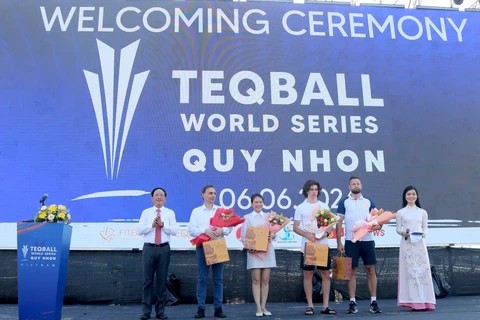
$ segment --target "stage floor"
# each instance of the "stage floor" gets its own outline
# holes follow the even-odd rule
[[[382,314],[374,315],[369,313],[369,300],[356,301],[359,307],[359,313],[355,316],[344,314],[347,307],[347,301],[339,303],[331,301],[330,306],[339,313],[335,316],[322,316],[322,318],[340,319],[355,318],[383,319],[388,318],[402,319],[406,318],[415,319],[433,319],[437,320],[456,319],[468,320],[480,319],[480,296],[453,296],[437,300],[437,310],[428,312],[413,312],[396,306],[396,300],[392,299],[379,300],[379,306],[383,310]],[[138,319],[141,313],[139,305],[64,305],[62,320],[93,320],[102,319],[129,320]],[[307,317],[303,315],[306,305],[302,303],[267,303],[267,307],[272,313],[272,317],[262,317],[269,319],[295,320],[300,318],[305,319],[316,319],[320,317],[321,304],[315,304],[315,317]],[[229,319],[258,319],[255,315],[255,305],[250,303],[244,304],[225,304],[223,308]],[[190,304],[183,304],[166,308],[166,313],[169,319],[192,319],[196,311],[196,305]],[[18,320],[17,305],[11,304],[0,304],[0,319]],[[207,304],[206,319],[213,319],[213,306]]]

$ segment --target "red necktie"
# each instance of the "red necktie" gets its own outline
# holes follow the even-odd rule
[[[155,243],[156,245],[160,245],[161,243],[161,229],[159,225],[157,224],[155,228]],[[156,210],[157,214],[157,217],[160,217],[160,209],[158,209]]]

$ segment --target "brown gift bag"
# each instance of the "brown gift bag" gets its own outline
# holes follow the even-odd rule
[[[245,248],[248,249],[260,251],[267,251],[268,243],[269,229],[265,228],[248,226],[245,241]]]
[[[226,244],[225,238],[219,238],[221,239],[208,241],[203,243],[203,246],[206,263],[208,265],[229,261],[229,257],[228,250]]]
[[[328,248],[329,248],[327,244],[318,244],[310,242],[306,242],[305,245],[304,261],[304,265],[317,266],[326,267],[328,264]]]
[[[343,253],[342,253],[337,256],[333,258],[332,271],[332,275],[334,279],[345,280],[349,280],[351,279],[352,271],[352,259],[348,257]]]

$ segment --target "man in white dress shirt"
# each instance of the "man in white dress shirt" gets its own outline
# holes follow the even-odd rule
[[[210,218],[212,218],[219,207],[214,204],[216,197],[216,190],[212,185],[208,185],[202,188],[201,195],[204,202],[202,206],[193,209],[189,222],[188,229],[190,236],[196,237],[203,233],[207,235],[213,240],[220,238],[227,235],[231,232],[232,228],[222,228],[212,229],[210,225]],[[198,309],[195,318],[205,318],[205,304],[207,289],[207,284],[209,268],[206,264],[202,245],[196,247],[197,279],[197,288],[196,292],[198,305]],[[224,318],[228,317],[223,312],[222,308],[223,298],[223,275],[224,263],[211,264],[214,287],[214,316],[220,318]]]
[[[155,273],[156,275],[156,297],[155,310],[157,319],[168,319],[164,312],[166,299],[166,286],[168,271],[170,260],[170,236],[175,235],[178,231],[174,210],[164,207],[167,196],[166,191],[162,188],[156,188],[151,191],[152,201],[154,206],[146,209],[142,212],[137,229],[138,234],[143,236],[144,243],[142,255],[143,272],[142,314],[140,319],[150,319],[150,315],[152,310],[153,284]]]

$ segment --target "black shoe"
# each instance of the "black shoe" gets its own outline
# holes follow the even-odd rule
[[[358,308],[356,303],[352,301],[350,301],[349,308],[346,313],[349,314],[354,314],[358,313]]]
[[[150,314],[144,313],[146,314],[142,314],[140,317],[141,320],[151,319],[150,318]]]
[[[378,301],[373,301],[370,306],[370,312],[373,313],[379,313],[383,312],[379,309],[377,302]]]
[[[156,314],[156,319],[168,319],[167,315],[163,313],[161,314]]]
[[[197,312],[194,317],[197,318],[204,318],[205,316],[205,310],[201,308],[198,308]]]
[[[227,317],[225,313],[223,313],[222,308],[217,308],[216,310],[215,308],[214,317],[221,318],[227,318]]]

